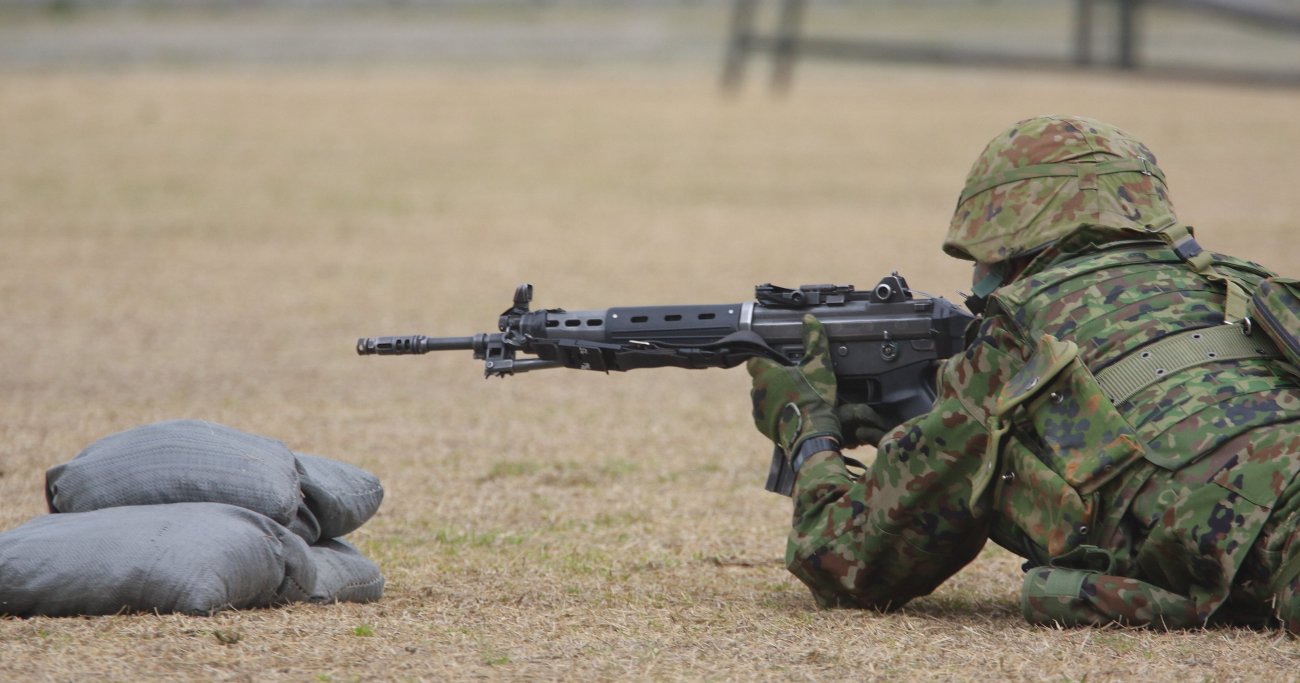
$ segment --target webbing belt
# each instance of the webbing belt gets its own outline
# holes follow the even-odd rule
[[[1140,391],[1177,372],[1204,364],[1252,358],[1280,358],[1280,354],[1273,344],[1260,336],[1252,337],[1244,335],[1241,327],[1236,325],[1222,325],[1213,327],[1186,331],[1169,336],[1128,355],[1097,373],[1096,378],[1103,391],[1112,402],[1117,405],[1127,400]]]

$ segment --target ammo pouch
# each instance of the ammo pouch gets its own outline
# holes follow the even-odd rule
[[[1144,455],[1145,450],[1133,429],[1119,413],[1078,356],[1077,345],[1045,335],[1039,339],[1033,357],[1000,389],[989,424],[990,440],[983,467],[974,482],[973,497],[978,497],[992,481],[995,467],[1002,472],[995,485],[993,504],[1005,519],[1018,521],[1020,531],[1045,550],[1047,557],[1059,557],[1100,534],[1093,528],[1097,511],[1097,491]]]
[[[1300,281],[1291,278],[1271,277],[1260,282],[1248,304],[1248,312],[1256,327],[1262,330],[1276,345],[1290,365],[1293,373],[1300,374]]]

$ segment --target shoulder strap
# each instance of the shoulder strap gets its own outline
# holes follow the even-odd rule
[[[1247,304],[1249,296],[1239,281],[1224,274],[1214,267],[1212,255],[1204,250],[1195,239],[1192,227],[1174,222],[1160,228],[1150,228],[1151,232],[1167,244],[1192,270],[1208,280],[1226,285],[1224,324],[1238,324],[1247,318]]]

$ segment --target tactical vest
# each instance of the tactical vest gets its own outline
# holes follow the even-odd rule
[[[1186,255],[1162,242],[1117,243],[1079,255],[1057,257],[1053,264],[997,290],[990,296],[988,314],[1000,316],[1031,353],[1025,364],[995,397],[985,481],[976,481],[976,492],[994,489],[992,540],[1040,565],[1102,553],[1107,573],[1145,578],[1192,597],[1209,614],[1222,602],[1235,572],[1295,469],[1294,462],[1215,462],[1211,455],[1250,431],[1300,418],[1300,389],[1273,344],[1261,334],[1246,336],[1241,325],[1225,325],[1225,280],[1247,293],[1270,273],[1246,261],[1216,255],[1189,269]],[[1194,567],[1187,576],[1167,576],[1180,562]],[[1179,515],[1165,515],[1177,501]]]

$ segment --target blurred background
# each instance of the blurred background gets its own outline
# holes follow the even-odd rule
[[[1075,60],[1082,41],[1093,64],[1113,63],[1126,38],[1121,17],[1130,12],[1136,63],[1148,68],[1230,68],[1296,78],[1300,62],[1300,4],[1294,0],[676,0],[272,0],[2,0],[0,6],[0,64],[9,67],[92,66],[107,68],[148,65],[245,64],[473,64],[515,62],[569,66],[614,62],[662,65],[720,61],[739,12],[759,34],[776,35],[780,26],[796,26],[805,40],[925,46],[929,57],[963,49],[992,50],[1011,56],[1048,61]]]
[[[538,308],[747,301],[755,284],[852,283],[864,288],[896,269],[919,291],[958,299],[971,270],[938,249],[968,168],[988,140],[1016,120],[1045,112],[1091,115],[1131,131],[1157,152],[1179,211],[1206,246],[1300,275],[1300,91],[1290,85],[1300,67],[1300,40],[1288,29],[1148,0],[1138,14],[1135,70],[1113,68],[1121,38],[1115,3],[1095,2],[1089,68],[1077,68],[1079,3],[1062,0],[811,1],[801,5],[801,58],[784,88],[772,88],[781,3],[754,4],[741,79],[721,89],[738,6],[724,0],[348,2],[341,0],[0,0],[0,530],[44,513],[43,473],[99,437],[156,420],[198,417],[283,440],[294,449],[349,461],[378,474],[388,493],[378,516],[351,537],[388,577],[386,600],[373,605],[228,614],[211,622],[246,635],[237,648],[217,643],[191,620],[0,620],[0,678],[212,678],[217,665],[232,680],[442,679],[527,673],[536,678],[845,678],[866,671],[888,678],[1079,678],[1072,662],[1043,663],[1042,651],[1085,652],[1114,641],[1086,669],[1105,679],[1286,678],[1296,662],[1266,635],[1103,636],[1025,629],[1018,618],[1019,562],[997,549],[901,616],[819,611],[781,564],[790,502],[761,490],[771,446],[752,427],[746,372],[650,370],[615,376],[555,369],[488,382],[468,352],[397,358],[356,357],[356,337],[419,333],[452,337],[493,330],[517,283],[534,283]],[[1239,0],[1241,6],[1300,14],[1296,0]]]

